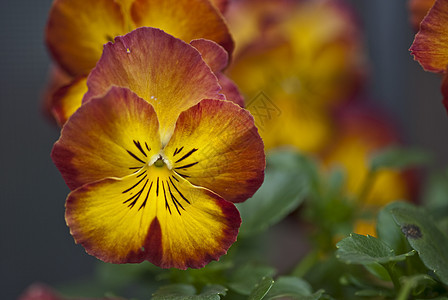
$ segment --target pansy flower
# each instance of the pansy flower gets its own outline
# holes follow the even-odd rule
[[[53,148],[52,157],[71,190],[66,203],[66,221],[76,242],[84,246],[87,252],[106,262],[120,263],[149,261],[163,268],[199,268],[223,255],[236,239],[241,220],[233,202],[241,202],[252,196],[262,183],[265,164],[263,144],[249,112],[232,102],[223,100],[217,79],[196,48],[155,28],[139,28],[105,46],[103,55],[87,80],[88,91],[83,100],[83,105],[72,115],[64,126],[59,140]],[[210,65],[219,65],[220,53],[213,55],[211,46],[207,55]]]
[[[443,101],[446,108],[448,109],[448,78],[447,74],[448,58],[448,0],[436,0],[434,4],[426,16],[421,23],[419,32],[416,35],[410,50],[415,59],[420,63],[424,70],[437,73],[444,75],[442,86]]]
[[[323,149],[333,134],[333,128],[330,111],[334,106],[351,97],[359,83],[363,69],[359,27],[355,21],[350,9],[337,1],[256,1],[246,0],[229,7],[228,20],[230,28],[244,28],[251,32],[235,34],[236,43],[246,45],[239,48],[227,73],[237,84],[246,97],[246,106],[254,116],[267,148],[290,144],[302,151],[316,153]],[[260,96],[261,90],[266,97]]]
[[[46,106],[59,124],[63,125],[68,118],[81,104],[82,95],[87,91],[86,78],[100,57],[105,43],[113,40],[115,36],[122,35],[136,28],[146,26],[157,27],[174,36],[188,42],[197,39],[204,38],[215,42],[224,48],[228,53],[232,53],[234,44],[226,24],[218,9],[208,0],[166,0],[162,1],[154,0],[98,0],[94,1],[84,0],[55,0],[50,11],[46,32],[46,43],[50,52],[60,68],[72,78],[70,83],[61,82],[59,89],[50,97]],[[224,9],[227,1],[213,1]],[[223,79],[225,86],[230,85],[229,80]],[[235,86],[230,87],[235,91]]]

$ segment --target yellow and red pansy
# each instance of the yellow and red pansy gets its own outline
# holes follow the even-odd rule
[[[74,80],[68,84],[59,86],[65,91],[59,92],[50,101],[48,107],[58,123],[63,125],[76,107],[77,109],[82,97],[80,83],[85,79],[100,57],[105,43],[113,41],[114,37],[124,34],[136,28],[143,26],[157,27],[187,42],[201,38],[213,41],[222,46],[230,55],[233,50],[234,44],[226,24],[220,12],[209,0],[180,1],[126,0],[73,1],[69,0],[55,0],[51,9],[46,30],[46,42],[52,56],[58,65]],[[229,99],[234,95],[229,95]]]
[[[420,29],[416,35],[410,50],[415,59],[420,63],[424,70],[437,73],[443,74],[444,76],[441,89],[443,96],[443,101],[446,108],[448,109],[448,80],[447,76],[448,56],[448,1],[444,0],[436,0],[434,4],[420,25]]]
[[[107,45],[100,60],[87,81],[88,91],[83,100],[83,104],[64,125],[60,138],[53,148],[52,158],[72,191],[66,201],[66,221],[76,242],[84,246],[87,252],[106,262],[119,263],[149,261],[163,268],[199,268],[223,255],[236,239],[241,220],[238,211],[232,202],[241,202],[252,196],[263,181],[265,163],[263,145],[251,115],[235,103],[223,100],[217,78],[194,47],[155,28],[139,28]]]

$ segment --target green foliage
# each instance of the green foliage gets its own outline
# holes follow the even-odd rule
[[[385,243],[371,236],[365,236],[353,233],[350,236],[340,241],[336,246],[338,249],[336,253],[336,257],[346,263],[351,264],[355,264],[368,265],[373,263],[384,264],[405,260],[407,256],[415,255],[413,250],[405,254],[395,255],[394,250]]]
[[[275,281],[273,286],[265,298],[269,300],[272,299],[292,299],[315,300],[319,299],[325,291],[321,290],[315,293],[312,293],[312,289],[309,283],[299,278],[290,276],[282,276]]]
[[[248,298],[250,300],[260,300],[264,299],[266,295],[274,284],[274,280],[270,277],[263,277],[260,281],[260,282],[256,284],[254,288]]]
[[[228,284],[231,289],[236,292],[243,295],[249,295],[253,292],[256,285],[264,278],[271,278],[275,273],[275,269],[271,267],[267,266],[261,266],[253,264],[247,264],[233,272],[229,280]]]
[[[303,201],[308,193],[307,167],[309,169],[309,163],[306,158],[289,152],[279,151],[268,157],[267,162],[268,166],[266,170],[264,183],[251,199],[237,205],[243,220],[240,232],[240,236],[251,235],[263,231],[281,220],[296,209]]]
[[[411,247],[417,251],[422,261],[444,284],[448,285],[448,239],[437,227],[428,212],[424,209],[416,207],[406,203],[402,203],[401,205],[393,209],[392,213],[396,221],[401,227],[402,232],[406,237]]]
[[[416,149],[412,149],[400,147],[390,147],[385,149],[373,156],[371,160],[371,168],[373,172],[381,168],[402,169],[418,166],[424,165],[428,163],[431,159],[430,155],[426,152]]]
[[[174,284],[170,285],[163,286],[156,291],[153,295],[152,299],[157,300],[172,300],[176,299],[195,300],[220,300],[220,295],[225,296],[227,290],[225,287],[217,285],[211,285],[204,287],[204,289],[197,295],[195,287],[191,285],[181,284]]]

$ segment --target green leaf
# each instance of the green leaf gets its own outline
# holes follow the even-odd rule
[[[385,264],[391,262],[406,260],[406,257],[414,254],[413,250],[407,254],[395,255],[394,250],[389,247],[388,245],[372,236],[365,236],[353,233],[350,236],[338,242],[336,246],[338,249],[336,252],[336,257],[347,264],[358,264],[365,265],[374,263]]]
[[[306,295],[311,295],[312,289],[309,283],[297,277],[289,276],[280,276],[275,282],[273,287],[270,291],[267,298],[276,296],[284,294]]]
[[[317,292],[313,294],[311,287],[309,283],[299,278],[290,276],[284,276],[278,278],[269,292],[264,299],[270,300],[279,299],[285,299],[316,300],[320,298],[324,291],[322,290]]]
[[[237,205],[241,215],[242,223],[240,230],[240,235],[243,236],[260,232],[277,223],[297,208],[303,201],[309,190],[309,186],[302,162],[297,159],[301,156],[289,154],[281,158],[274,154],[272,158],[268,157],[268,166],[265,176],[264,183],[251,199]],[[289,164],[284,161],[289,160]]]
[[[402,202],[393,202],[382,208],[377,217],[377,230],[378,238],[384,242],[393,249],[394,249],[395,253],[407,253],[410,249],[406,240],[403,235],[400,227],[396,222],[391,212],[395,208],[400,206]]]
[[[382,280],[387,281],[391,281],[391,279],[390,275],[384,267],[380,264],[376,263],[374,263],[370,264],[364,265],[367,270],[373,275]]]
[[[428,181],[427,185],[424,191],[423,199],[425,207],[428,207],[435,210],[443,208],[446,209],[448,206],[448,202],[446,201],[448,198],[448,169],[443,172],[438,173],[432,175]]]
[[[380,168],[403,169],[417,166],[427,164],[431,158],[427,152],[421,150],[398,147],[390,147],[374,155],[371,160],[371,168],[374,172]]]
[[[185,284],[172,284],[170,285],[162,286],[154,293],[151,299],[156,300],[172,300],[176,299],[195,300],[220,300],[220,295],[225,296],[227,290],[225,287],[218,285],[212,285],[206,286],[200,294],[196,294],[196,290],[194,286]]]
[[[447,215],[448,207],[448,183],[448,170],[433,175],[429,180],[426,187],[422,198],[424,202],[423,205],[430,210],[431,213],[437,223],[438,227],[444,232],[448,232],[448,213]]]
[[[431,217],[426,210],[407,203],[402,203],[400,206],[393,209],[392,213],[396,221],[401,227],[402,231],[412,248],[416,250],[425,266],[434,272],[444,284],[448,284],[448,239],[437,227]]]
[[[274,284],[274,280],[270,277],[263,277],[260,282],[255,285],[255,287],[251,293],[248,298],[250,300],[262,300],[266,295]]]
[[[275,273],[275,269],[271,267],[252,264],[247,264],[233,272],[228,284],[229,287],[236,292],[243,295],[250,295],[254,288],[257,283],[264,277],[272,277]]]
[[[355,292],[355,295],[361,297],[372,297],[379,298],[377,297],[386,298],[384,297],[390,298],[394,295],[393,294],[391,291],[377,288],[378,289],[366,289]]]

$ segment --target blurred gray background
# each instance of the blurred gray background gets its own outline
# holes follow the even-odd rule
[[[49,68],[49,58],[43,43],[43,32],[51,0],[30,0],[8,1],[2,0],[0,4],[0,39],[2,43],[0,50],[0,117],[1,127],[0,168],[1,172],[0,205],[0,295],[2,299],[15,299],[27,286],[36,281],[56,285],[91,274],[96,259],[86,254],[82,248],[74,244],[64,220],[64,200],[69,191],[51,160],[49,155],[53,144],[59,136],[58,129],[51,125],[41,114],[41,96]],[[424,72],[409,54],[408,49],[412,42],[414,34],[408,22],[408,14],[405,0],[352,0],[366,34],[366,46],[371,62],[371,80],[368,89],[372,98],[389,111],[396,121],[408,143],[428,149],[436,155],[439,168],[447,165],[448,144],[447,140],[448,118],[441,103],[440,78],[436,75]]]

